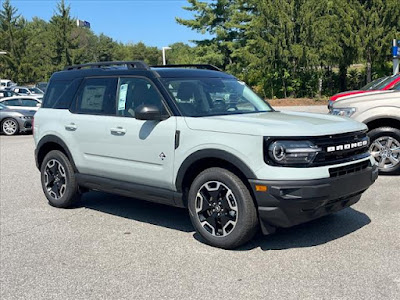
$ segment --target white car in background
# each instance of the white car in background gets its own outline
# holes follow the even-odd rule
[[[10,90],[21,95],[34,97],[40,100],[42,100],[43,96],[44,96],[44,92],[38,88],[34,87],[16,86],[14,86],[10,88]]]
[[[6,106],[11,109],[28,110],[32,110],[37,111],[41,105],[41,100],[37,99],[36,97],[28,96],[14,96],[12,97],[8,97],[0,99],[0,103]]]
[[[0,82],[0,90],[5,88],[9,88],[17,84],[12,81],[7,79],[1,79]]]

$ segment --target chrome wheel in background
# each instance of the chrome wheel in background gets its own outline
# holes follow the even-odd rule
[[[17,132],[18,134],[18,124],[16,120],[12,119],[6,119],[2,124],[2,131],[7,135],[15,135]]]
[[[377,162],[380,170],[388,170],[396,168],[400,162],[400,142],[396,139],[390,136],[382,136],[374,140],[373,140],[370,146],[370,152]]]

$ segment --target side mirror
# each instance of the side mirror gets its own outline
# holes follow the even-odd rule
[[[41,103],[37,103],[36,106],[37,107],[41,107]]]
[[[159,121],[163,119],[161,113],[161,111],[156,106],[152,105],[139,105],[135,110],[135,118],[139,120],[157,120]]]

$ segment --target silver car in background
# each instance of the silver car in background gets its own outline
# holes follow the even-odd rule
[[[0,131],[6,135],[10,135],[9,136],[24,132],[31,132],[32,130],[33,117],[36,111],[26,110],[10,109],[6,106],[0,103]]]

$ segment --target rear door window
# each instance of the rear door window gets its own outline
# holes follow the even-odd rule
[[[110,115],[116,115],[116,96],[117,78],[88,78],[83,82],[79,91],[76,98],[76,106],[75,113],[87,114]]]
[[[21,103],[19,99],[14,99],[10,100],[6,100],[2,102],[4,105],[11,106],[21,106]]]

